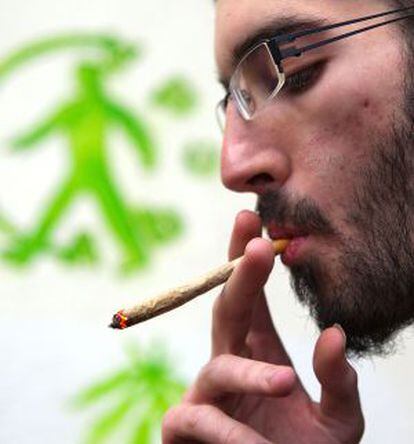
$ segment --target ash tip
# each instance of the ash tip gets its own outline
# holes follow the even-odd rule
[[[119,329],[121,328],[119,315],[117,312],[113,317],[111,323],[107,326],[110,328],[115,329]]]
[[[113,316],[112,321],[109,325],[108,327],[114,329],[119,329],[121,330],[127,327],[126,320],[127,322],[127,317],[124,315],[122,311],[120,311]]]

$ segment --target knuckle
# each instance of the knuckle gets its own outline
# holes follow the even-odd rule
[[[254,349],[267,349],[271,344],[267,335],[261,334],[257,334],[257,333],[253,335],[249,334],[246,339],[246,345],[251,348]]]
[[[196,385],[197,386],[204,386],[207,382],[207,384],[213,380],[217,371],[220,366],[220,361],[217,359],[219,358],[215,358],[202,367],[197,378]]]
[[[222,353],[224,354],[219,355],[211,361],[218,367],[216,368],[222,368],[228,365],[229,365],[230,361],[232,361],[234,357],[233,355],[226,353]]]
[[[204,379],[211,380],[215,375],[219,373],[225,368],[229,365],[229,359],[231,355],[225,354],[221,354],[210,361],[205,365],[202,368],[199,375],[200,379]]]
[[[197,381],[191,385],[184,394],[181,401],[183,403],[191,403],[194,397],[197,392]]]
[[[212,360],[201,368],[193,385],[186,394],[184,398],[185,400],[194,402],[199,403],[199,392],[204,393],[207,388],[211,385],[211,381],[213,380],[215,371],[215,365]]]
[[[198,375],[197,380],[195,385],[198,385],[203,382],[207,380],[211,379],[211,374],[213,373],[214,369],[214,361],[216,358],[211,361],[210,361],[201,368]]]
[[[195,432],[198,428],[200,423],[204,420],[205,420],[208,415],[207,409],[203,406],[199,406],[199,407],[192,409],[191,415],[187,415],[184,419],[184,426],[185,430],[189,432],[190,435]]]
[[[208,406],[180,405],[172,408],[167,411],[163,418],[161,427],[163,439],[166,440],[172,440],[173,438],[185,436],[195,436],[195,435],[200,427],[200,423],[210,420],[211,412]]]

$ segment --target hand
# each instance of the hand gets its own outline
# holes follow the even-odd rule
[[[345,354],[345,336],[339,327],[328,328],[320,336],[315,347],[313,365],[315,373],[321,385],[321,397],[320,404],[312,401],[296,375],[291,362],[273,325],[263,290],[274,263],[274,255],[271,243],[263,239],[257,239],[261,233],[261,221],[255,213],[244,211],[237,217],[230,244],[229,257],[233,259],[245,253],[245,257],[231,276],[214,305],[212,335],[212,356],[184,397],[181,404],[169,410],[164,418],[162,432],[163,444],[206,443],[223,444],[357,444],[363,435],[364,423],[359,398],[356,373],[347,361]]]

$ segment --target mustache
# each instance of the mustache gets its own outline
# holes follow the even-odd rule
[[[270,190],[258,197],[256,211],[260,216],[265,226],[272,222],[282,226],[291,226],[302,229],[310,233],[314,232],[320,234],[333,235],[338,234],[327,218],[312,199],[308,198],[301,198],[295,202],[291,202],[289,197],[284,193],[279,190]]]

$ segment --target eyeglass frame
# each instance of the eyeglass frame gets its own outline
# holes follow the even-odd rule
[[[261,46],[265,46],[273,62],[279,82],[275,89],[265,101],[265,103],[273,99],[280,91],[283,87],[286,79],[282,64],[283,60],[294,57],[299,57],[309,51],[379,27],[397,22],[404,19],[414,17],[414,6],[407,7],[361,17],[359,18],[292,33],[278,35],[269,39],[263,39],[257,43],[246,52],[239,62],[233,74],[230,79],[229,90],[225,97],[217,104],[216,111],[220,127],[223,129],[218,115],[220,108],[225,113],[227,103],[230,97],[234,97],[239,114],[247,121],[251,120],[256,113],[250,114],[247,109],[243,104],[242,90],[235,87],[235,79],[244,61],[255,51]],[[279,46],[285,44],[294,43],[296,39],[334,29],[384,17],[395,14],[405,12],[413,9],[413,13],[371,25],[324,40],[298,48],[293,45],[283,49]]]

